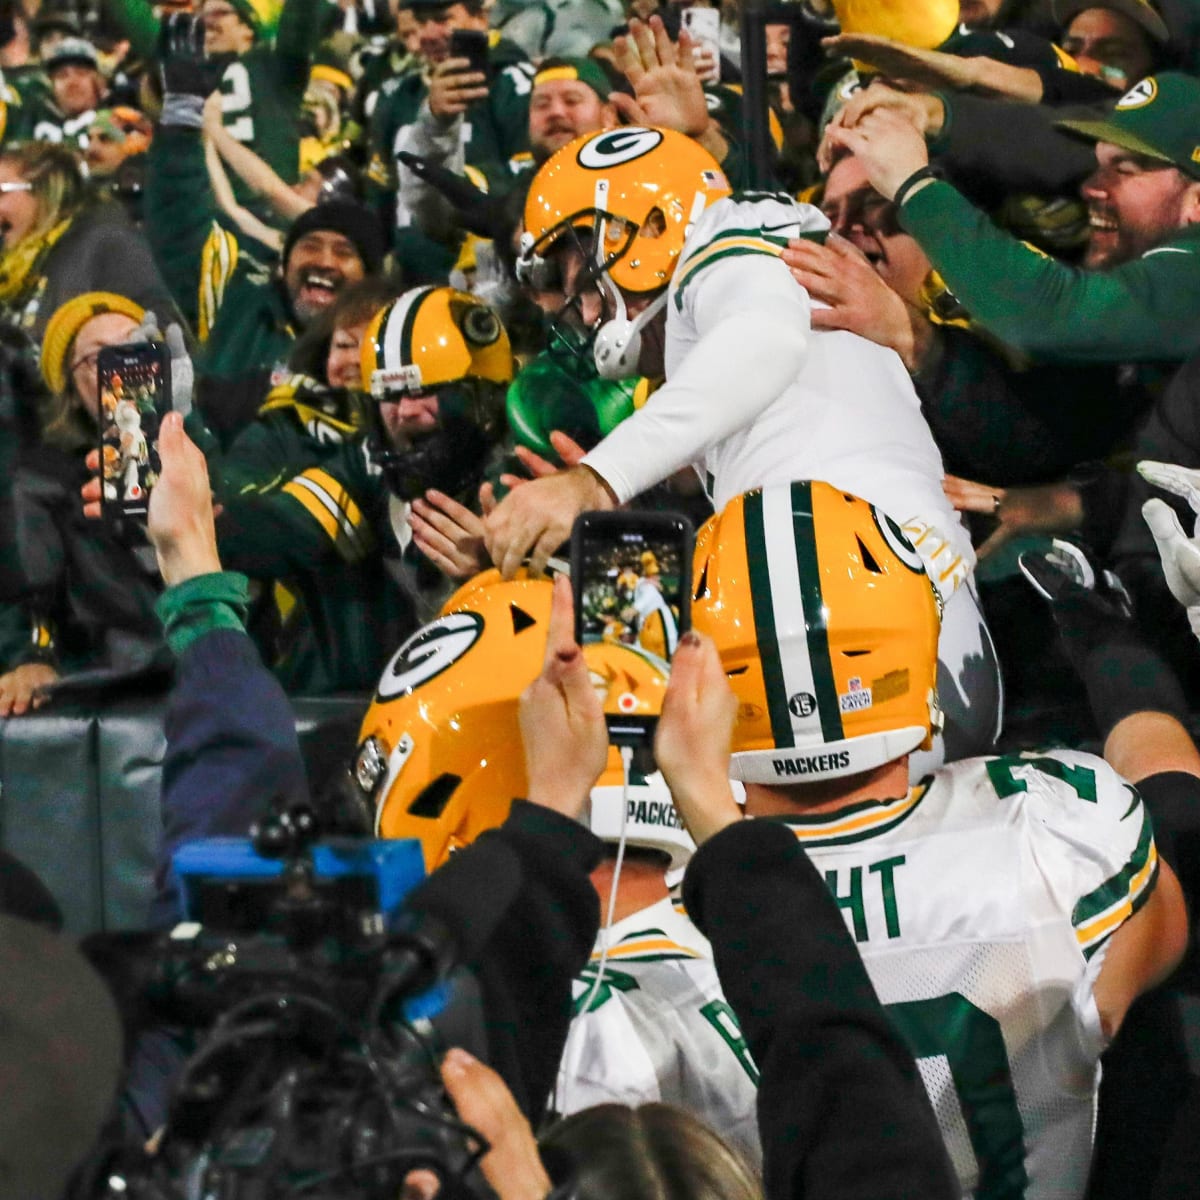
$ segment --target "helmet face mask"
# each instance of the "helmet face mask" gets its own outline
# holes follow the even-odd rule
[[[566,298],[555,323],[574,323],[592,336],[593,351],[599,374],[612,380],[636,375],[642,332],[666,305],[666,291],[692,225],[707,206],[729,194],[729,187],[715,160],[693,140],[673,131],[630,126],[585,135],[563,147],[537,172],[527,200],[518,277],[532,289]],[[599,315],[588,320],[582,299],[590,292],[599,293]]]

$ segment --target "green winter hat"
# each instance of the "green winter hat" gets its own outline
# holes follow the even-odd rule
[[[1136,153],[1171,164],[1195,179],[1200,179],[1200,80],[1180,72],[1164,72],[1143,79],[1122,96],[1107,119],[1100,121],[1059,121],[1057,126],[1080,134],[1092,140],[1111,143]]]
[[[282,6],[281,0],[228,0],[242,21],[253,29],[258,36],[269,37],[274,36]]]
[[[584,57],[551,57],[543,61],[539,66],[532,82],[535,89],[539,84],[555,80],[577,80],[588,86],[597,93],[601,101],[607,101],[613,89],[613,84],[600,64],[592,59]]]

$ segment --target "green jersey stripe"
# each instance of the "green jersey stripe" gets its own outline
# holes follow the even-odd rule
[[[693,262],[685,268],[681,281],[675,293],[675,302],[677,311],[682,311],[682,299],[685,289],[704,268],[716,262],[729,257],[752,255],[760,255],[773,258],[779,257],[775,252],[762,248],[740,245],[718,250],[708,255],[700,262]],[[770,239],[759,239],[765,241]]]
[[[791,486],[793,525],[801,594],[805,618],[809,654],[823,737],[826,743],[840,741],[845,738],[830,654],[820,574],[814,537],[811,484],[807,481],[796,481]]]
[[[756,637],[759,648],[773,739],[778,748],[795,746],[779,649],[769,574],[763,512],[763,497],[761,488],[745,495],[744,510],[747,560]]]
[[[1072,924],[1077,928],[1117,905],[1129,897],[1130,886],[1136,876],[1145,868],[1154,844],[1152,824],[1148,811],[1143,808],[1142,825],[1137,844],[1130,859],[1121,870],[1097,888],[1080,899],[1075,905],[1072,912]],[[1141,895],[1148,896],[1150,888],[1144,888]]]

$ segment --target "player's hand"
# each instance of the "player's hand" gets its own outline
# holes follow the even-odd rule
[[[731,744],[738,703],[725,675],[714,642],[702,635],[690,631],[681,638],[675,653],[654,744],[655,759],[672,794],[676,807],[697,845],[743,817],[729,786]]]
[[[39,710],[50,698],[40,691],[59,678],[58,672],[50,665],[43,663],[26,663],[0,676],[0,718],[24,715],[31,710]]]
[[[605,510],[615,507],[615,500],[598,476],[583,465],[516,487],[485,518],[485,545],[492,561],[505,579],[511,579],[529,555],[531,570],[536,574],[544,570],[547,560],[569,538],[576,518],[584,511]]]
[[[421,552],[452,579],[466,580],[486,569],[489,564],[483,542],[484,527],[482,518],[440,491],[429,489],[422,498],[413,501],[409,517],[414,541]]]
[[[609,100],[628,123],[669,128],[693,137],[704,136],[712,120],[694,59],[694,44],[686,31],[681,30],[678,43],[672,42],[660,17],[652,16],[648,23],[632,17],[628,23],[629,33],[614,39],[614,56],[616,64],[634,89],[634,98],[615,91]]]
[[[161,465],[161,473],[151,492],[148,513],[147,533],[155,549],[161,575],[166,585],[174,585],[198,575],[222,571],[217,550],[212,499],[206,461],[202,452],[185,433],[181,414],[172,412],[163,417],[157,444]]]
[[[536,1141],[529,1124],[500,1075],[462,1049],[454,1048],[447,1052],[440,1069],[444,1086],[461,1120],[486,1138],[492,1148],[480,1163],[483,1175],[500,1200],[542,1200],[552,1190],[552,1184],[541,1162]]]
[[[813,298],[830,306],[811,310],[811,322],[814,328],[848,330],[896,351],[911,372],[916,366],[916,341],[913,324],[914,314],[902,298],[889,286],[862,252],[848,240],[831,233],[824,245],[804,239],[791,240],[781,256],[795,279]]]
[[[446,119],[463,114],[471,103],[487,97],[486,75],[470,70],[470,60],[463,58],[448,58],[434,67],[429,80],[428,100],[430,111],[435,117]]]
[[[594,784],[607,765],[608,739],[601,701],[591,681],[582,649],[574,640],[573,596],[570,581],[562,575],[555,577],[549,629],[542,672],[521,695],[519,713],[529,788],[528,800],[572,817],[579,816]]]
[[[983,514],[995,517],[997,526],[975,552],[982,560],[1016,535],[1031,533],[1065,533],[1079,526],[1083,515],[1079,492],[1073,485],[1066,483],[1006,488],[983,484],[948,475],[943,478],[943,491],[957,511]]]
[[[830,121],[819,147],[817,157],[822,173],[829,170],[843,145],[838,139],[842,131],[856,128],[871,115],[878,112],[888,112],[905,120],[921,137],[934,136],[941,131],[945,118],[945,104],[939,97],[930,93],[906,92],[878,83],[874,84],[854,94]]]

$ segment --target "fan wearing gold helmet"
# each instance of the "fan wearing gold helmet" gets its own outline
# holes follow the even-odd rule
[[[529,554],[537,567],[566,539],[579,512],[622,504],[682,468],[693,467],[716,507],[750,487],[812,475],[863,494],[910,531],[918,552],[928,562],[946,610],[942,659],[949,721],[943,737],[949,758],[986,749],[997,736],[1000,706],[999,679],[990,640],[967,580],[975,561],[967,532],[942,491],[943,466],[912,383],[895,353],[853,332],[812,328],[810,296],[796,284],[779,256],[790,238],[824,238],[830,224],[818,209],[777,194],[733,193],[715,161],[693,141],[666,129],[631,126],[578,139],[558,152],[536,175],[527,200],[520,271],[559,325],[588,345],[601,375],[666,374],[666,383],[572,468],[514,490],[486,517],[486,544],[494,562],[508,576]]]
[[[513,357],[507,334],[496,312],[467,293],[448,287],[412,289],[377,314],[364,336],[361,353],[362,387],[374,401],[370,451],[395,499],[406,507],[424,498],[431,489],[453,498],[477,487],[487,459],[505,432],[504,394],[513,376]],[[424,524],[422,538],[437,532],[427,503],[417,515]],[[459,578],[475,573],[482,564],[475,560],[457,567]],[[471,530],[479,527],[465,518]]]
[[[938,607],[930,579],[906,537],[874,505],[822,482],[770,486],[734,498],[697,537],[693,624],[712,638],[736,702],[731,759],[712,760],[718,730],[698,731],[694,760],[708,763],[706,781],[687,784],[679,805],[689,815],[697,792],[711,797],[711,809],[693,835],[701,843],[711,829],[740,818],[725,777],[745,782],[745,815],[786,823],[833,891],[884,1006],[918,1060],[964,1195],[1081,1196],[1088,1178],[1100,1055],[1134,998],[1169,973],[1186,943],[1186,921],[1178,882],[1156,853],[1150,818],[1139,796],[1099,757],[1068,751],[960,761],[910,786],[908,757],[929,738],[939,719],[936,674]],[[724,691],[718,673],[705,686]]]

